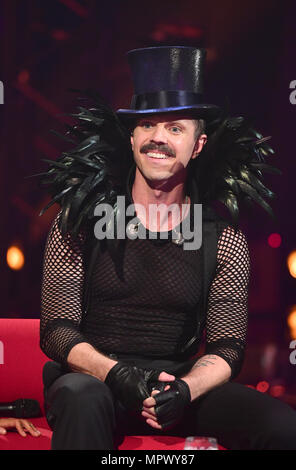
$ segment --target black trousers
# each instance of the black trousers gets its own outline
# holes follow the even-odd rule
[[[182,421],[169,430],[161,431],[151,428],[142,417],[128,415],[114,399],[110,390],[103,382],[89,375],[80,373],[64,373],[60,365],[54,362],[45,363],[43,374],[46,416],[53,433],[51,446],[53,450],[115,450],[125,435],[173,435],[183,437],[195,435],[215,437],[221,445],[231,450],[296,450],[296,411],[288,405],[277,399],[235,382],[228,382],[213,389],[192,403],[185,412]]]

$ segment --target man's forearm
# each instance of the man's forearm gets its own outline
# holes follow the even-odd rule
[[[213,388],[228,381],[231,375],[231,369],[228,363],[222,358],[216,355],[211,354],[207,354],[198,359],[188,374],[181,378],[189,385],[191,396],[191,402]]]
[[[76,345],[71,349],[67,359],[68,364],[71,369],[76,372],[86,373],[104,381],[109,371],[117,362],[113,360],[99,352],[90,344],[85,342],[86,343],[80,343]]]

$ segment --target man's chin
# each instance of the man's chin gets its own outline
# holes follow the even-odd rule
[[[145,172],[144,175],[145,179],[151,183],[157,184],[155,183],[164,184],[167,182],[171,179],[173,175],[172,174],[168,172],[159,173],[149,172]]]

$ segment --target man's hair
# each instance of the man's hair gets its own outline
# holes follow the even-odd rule
[[[195,119],[194,122],[196,127],[195,132],[195,139],[198,139],[201,134],[205,132],[206,127],[205,120],[201,119]]]

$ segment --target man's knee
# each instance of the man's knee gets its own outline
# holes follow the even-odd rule
[[[112,404],[112,396],[109,388],[102,382],[100,380],[86,374],[82,374],[71,374],[70,380],[64,383],[61,389],[67,396],[69,400],[73,402],[78,404],[96,401],[98,403],[103,402],[106,406],[108,403]]]
[[[116,424],[115,413],[113,399],[111,392],[105,383],[87,374],[75,373],[68,373],[58,378],[51,386],[48,390],[48,394],[47,398],[48,404],[46,416],[48,423],[53,431],[52,449],[113,449],[113,435]]]
[[[87,374],[77,373],[68,373],[58,378],[49,389],[47,395],[47,407],[53,415],[69,413],[74,414],[77,418],[81,415],[85,417],[108,412],[111,417],[114,413],[114,404],[111,392],[107,385],[98,379]]]
[[[296,411],[284,402],[267,394],[246,387],[242,390],[240,383],[232,387],[232,390],[242,391],[241,396],[244,400],[244,405],[248,410],[251,431],[250,436],[251,441],[253,441],[252,448],[258,449],[283,450],[296,450]]]
[[[261,434],[262,438],[265,442],[265,448],[277,450],[296,450],[296,411],[285,403],[279,400],[274,398],[273,403],[268,414],[262,415],[261,420]],[[260,430],[258,430],[258,434],[260,434]]]

